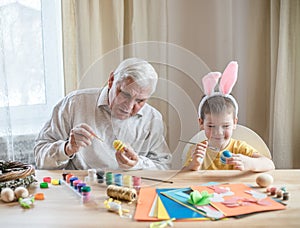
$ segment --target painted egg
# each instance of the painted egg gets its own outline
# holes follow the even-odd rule
[[[230,151],[227,150],[223,151],[223,152],[220,157],[221,162],[224,164],[226,164],[227,163],[226,158],[230,158],[232,155],[232,153]]]
[[[273,182],[273,178],[270,174],[264,173],[262,174],[260,174],[256,179],[256,183],[261,187],[266,187],[270,186]]]
[[[120,140],[114,140],[113,145],[114,148],[118,151],[123,151],[123,150],[125,146],[125,144]]]

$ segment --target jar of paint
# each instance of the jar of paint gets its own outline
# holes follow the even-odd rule
[[[83,186],[81,189],[82,199],[83,203],[85,203],[89,201],[91,196],[91,187],[89,186]]]

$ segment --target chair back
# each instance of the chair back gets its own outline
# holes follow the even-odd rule
[[[239,140],[245,141],[246,143],[250,145],[258,151],[256,152],[258,152],[266,157],[271,159],[271,153],[268,147],[261,137],[255,132],[249,128],[245,126],[237,124],[236,128],[233,132],[232,138]],[[197,143],[205,140],[206,138],[204,130],[202,130],[193,136],[189,141],[192,142]],[[184,147],[181,159],[182,163],[183,166],[187,158],[186,157],[187,153],[191,145],[189,144],[188,144]]]

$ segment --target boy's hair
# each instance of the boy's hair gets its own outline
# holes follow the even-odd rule
[[[225,69],[223,73],[217,72],[211,72],[204,76],[202,80],[204,91],[205,96],[201,100],[198,109],[198,114],[200,118],[204,119],[204,114],[213,113],[217,113],[215,114],[221,113],[227,111],[231,111],[228,109],[232,108],[234,116],[234,118],[237,118],[238,112],[238,105],[234,97],[230,94],[234,85],[235,85],[237,78],[238,69],[238,65],[236,61],[231,61]],[[203,109],[204,103],[206,107],[204,111]]]
[[[236,111],[236,107],[234,103],[230,97],[223,96],[219,95],[215,95],[208,98],[206,100],[203,104],[201,110],[199,114],[199,117],[204,120],[205,119],[205,115],[210,114],[233,113],[232,114],[234,119]],[[203,96],[202,100],[204,98]]]

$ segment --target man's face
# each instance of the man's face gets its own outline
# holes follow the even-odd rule
[[[113,117],[120,119],[126,119],[130,117],[135,115],[144,105],[150,96],[150,88],[142,88],[135,83],[131,77],[117,83],[113,81],[113,75],[111,75],[109,81],[109,106],[111,110]]]

